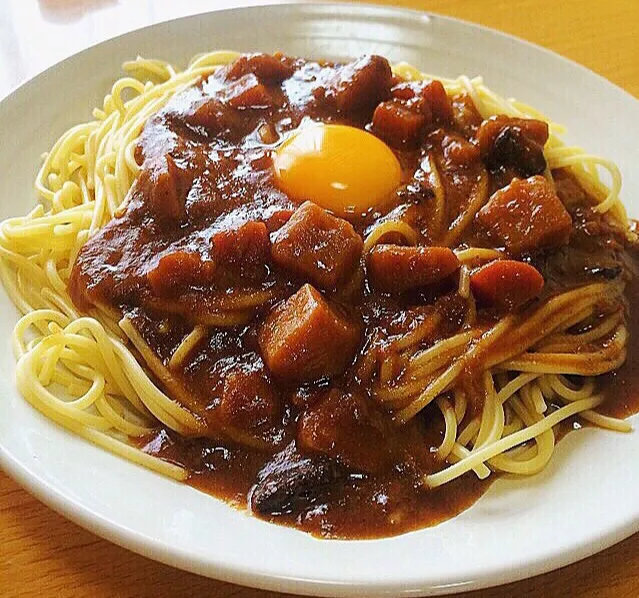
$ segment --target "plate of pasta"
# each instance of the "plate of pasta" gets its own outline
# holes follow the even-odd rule
[[[0,466],[49,506],[109,540],[173,566],[244,585],[315,595],[445,594],[513,581],[574,562],[639,530],[639,438],[633,428],[639,408],[639,316],[634,304],[639,276],[637,147],[628,125],[639,118],[639,104],[631,96],[576,64],[522,41],[460,21],[405,10],[343,5],[282,5],[214,12],[154,25],[89,48],[35,77],[0,102],[0,124],[7,142],[0,149],[0,294],[6,350],[0,361]]]

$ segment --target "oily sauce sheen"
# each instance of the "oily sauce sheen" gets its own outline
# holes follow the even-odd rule
[[[472,504],[489,486],[470,473],[440,488],[427,491],[421,477],[444,466],[435,453],[443,438],[443,418],[434,404],[400,427],[374,398],[378,363],[401,340],[426,322],[434,322],[422,341],[425,347],[462,329],[468,302],[457,294],[459,262],[450,248],[499,248],[510,261],[471,280],[472,293],[482,298],[477,317],[487,324],[557,293],[598,279],[632,278],[633,253],[627,249],[624,232],[592,210],[593,202],[568,172],[553,171],[554,186],[544,178],[547,125],[538,121],[496,117],[484,122],[466,94],[448,98],[439,81],[407,83],[393,76],[385,58],[369,55],[344,65],[279,56],[247,55],[176,95],[145,124],[135,155],[141,170],[119,215],[85,244],[75,264],[68,290],[81,310],[95,306],[130,320],[150,350],[140,354],[161,387],[196,416],[201,432],[188,439],[164,427],[138,443],[147,452],[182,465],[190,472],[190,484],[274,522],[288,524],[322,537],[363,538],[394,535],[447,520]],[[357,180],[335,186],[328,206],[321,184],[330,184],[331,164],[344,148],[330,147],[331,138],[361,140],[363,151],[346,148],[355,173],[367,173],[366,147],[373,135],[386,144],[402,178],[391,192],[357,198]],[[368,135],[336,129],[322,139],[327,153],[318,158],[318,177],[308,177],[308,196],[295,175],[301,171],[281,147],[302,129],[323,124],[356,127]],[[631,347],[626,365],[603,381],[609,397],[606,412],[627,415],[637,409],[637,322],[631,310]],[[405,222],[414,232],[415,247],[398,233],[388,235],[366,256],[363,242],[374,227],[389,221]],[[391,179],[380,167],[366,175],[368,188],[384,189]],[[483,192],[477,214],[456,233],[456,223]],[[445,205],[438,204],[433,181],[433,163],[446,196]],[[489,288],[495,275],[507,281],[507,291],[497,297]],[[178,362],[173,359],[176,351],[195,330],[194,343]],[[469,415],[481,410],[481,393],[470,393]],[[479,385],[470,371],[464,384],[471,390]]]

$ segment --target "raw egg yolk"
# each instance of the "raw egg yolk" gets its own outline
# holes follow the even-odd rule
[[[349,126],[330,124],[315,124],[304,126],[294,133],[275,151],[273,162],[276,177],[282,190],[295,202],[309,200],[334,213],[343,216],[363,214],[372,208],[382,208],[392,197],[392,192],[399,186],[401,179],[401,168],[398,160],[390,148],[378,138],[364,130]]]

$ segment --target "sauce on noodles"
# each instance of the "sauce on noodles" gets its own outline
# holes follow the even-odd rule
[[[548,125],[541,120],[500,115],[484,118],[467,90],[448,93],[438,80],[411,81],[393,73],[385,59],[371,55],[343,65],[280,56],[246,55],[181,90],[147,120],[134,151],[140,172],[116,216],[86,242],[76,258],[67,288],[76,307],[116,320],[159,386],[189,415],[162,414],[166,425],[134,442],[146,452],[187,469],[189,483],[263,517],[325,537],[356,538],[388,536],[435,524],[466,509],[487,489],[493,472],[534,473],[544,466],[554,447],[555,434],[577,420],[613,428],[620,425],[593,410],[607,397],[598,412],[623,417],[637,410],[639,393],[637,313],[628,309],[635,285],[633,240],[619,211],[583,173],[570,170],[570,156],[550,143]],[[389,167],[370,169],[373,153]]]

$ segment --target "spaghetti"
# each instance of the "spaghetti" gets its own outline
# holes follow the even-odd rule
[[[136,149],[156,114],[240,56],[233,52],[212,52],[195,57],[183,72],[165,62],[140,58],[123,64],[127,75],[116,82],[90,121],[67,130],[45,156],[35,183],[40,202],[28,215],[7,220],[0,225],[0,274],[9,295],[22,314],[13,334],[18,389],[35,408],[65,428],[123,457],[181,481],[190,474],[186,467],[137,448],[134,439],[145,439],[161,425],[184,437],[210,435],[209,409],[191,393],[180,373],[216,332],[246,326],[259,314],[292,293],[290,286],[275,284],[216,294],[203,301],[184,292],[179,298],[145,297],[141,305],[182,322],[169,355],[158,353],[139,314],[99,300],[78,308],[68,292],[73,270],[88,241],[130,210],[142,166]],[[464,306],[463,323],[452,333],[442,333],[443,317],[437,310],[419,310],[411,325],[394,335],[381,327],[370,330],[352,369],[352,377],[401,427],[435,408],[441,422],[440,442],[432,448],[438,465],[420,475],[425,488],[435,489],[470,472],[484,480],[497,471],[529,476],[542,470],[554,454],[556,425],[577,416],[599,427],[625,432],[631,429],[627,422],[596,412],[605,398],[598,389],[597,376],[618,368],[626,360],[627,336],[623,278],[578,284],[490,322],[479,316],[471,275],[481,266],[508,258],[504,248],[473,245],[469,231],[491,195],[491,176],[483,167],[469,185],[463,201],[451,216],[451,192],[446,183],[446,165],[438,153],[430,149],[421,163],[422,179],[433,195],[427,219],[431,244],[452,247],[458,268],[456,291]],[[543,151],[546,181],[555,186],[554,172],[564,169],[594,203],[593,210],[630,243],[636,240],[620,198],[621,176],[615,163],[562,143],[560,126],[549,122],[550,134]],[[347,298],[358,291],[366,275],[366,257],[389,244],[417,248],[425,242],[423,232],[402,210],[393,210],[366,227],[362,244],[364,257],[337,296]],[[499,97],[478,78],[441,79],[448,98],[466,98],[484,120],[496,115],[546,121],[537,111],[519,102]],[[233,419],[213,434],[263,450],[271,441],[246,433]],[[394,76],[404,82],[428,82],[433,78],[404,63],[394,66]],[[278,132],[261,122],[259,131],[268,131],[267,145],[277,144]],[[164,321],[157,329],[171,336],[173,328]],[[267,216],[277,218],[280,212],[271,210]],[[600,174],[608,172],[609,185]]]

